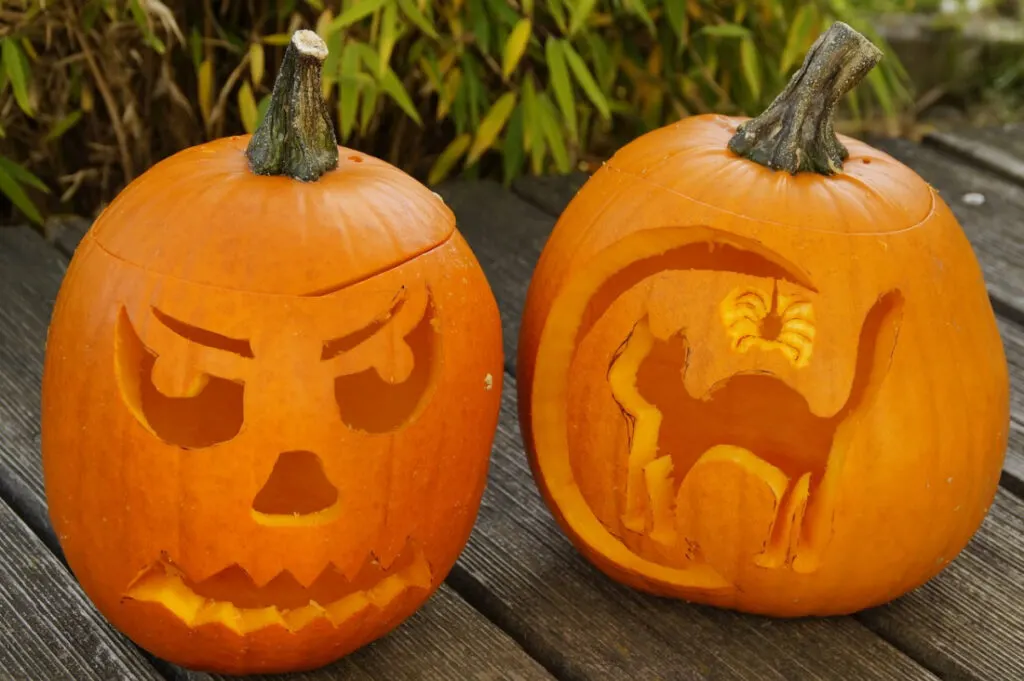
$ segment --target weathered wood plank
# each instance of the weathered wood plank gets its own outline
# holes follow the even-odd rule
[[[567,175],[561,176],[524,176],[514,181],[512,185],[513,191],[521,198],[549,215],[558,216],[585,183],[589,176],[582,172],[576,171]]]
[[[64,567],[4,502],[0,500],[0,642],[0,677],[7,679],[97,679],[161,679],[160,675],[128,641],[108,627]]]
[[[543,243],[553,223],[553,217],[546,225],[538,216],[523,208],[509,205],[514,200],[478,183],[466,187],[454,186],[444,196],[457,212],[461,229],[475,249],[495,288],[505,292],[507,297],[499,297],[504,316],[519,316],[525,293],[525,280],[530,271],[511,273],[506,262],[498,269],[493,265],[501,261],[504,252],[521,244]],[[940,640],[899,639],[896,629],[886,629],[898,647],[914,652],[918,659],[937,669],[949,669],[948,660],[961,656],[969,662],[981,659],[970,657],[975,653],[988,658],[995,667],[967,666],[971,679],[1002,679],[988,675],[992,668],[1011,668],[1011,663],[1006,658],[1013,655],[1013,648],[1000,647],[1001,637],[992,637],[993,645],[975,644],[975,651],[963,651],[962,639],[949,629]],[[1015,410],[1024,410],[1024,399],[1019,391],[1024,385],[1024,335],[1016,324],[1004,321],[1001,325],[1013,375]],[[1012,620],[1004,623],[981,604],[965,602],[962,606],[969,608],[970,622],[982,623],[987,629],[1000,629],[1024,640],[1024,633]],[[986,571],[972,572],[970,577],[1009,602],[1024,602],[1022,586],[992,580]],[[528,472],[524,466],[520,472],[509,472],[499,479],[492,478],[491,489],[517,489],[511,498],[520,499],[532,489],[528,481],[516,481],[527,477]],[[926,596],[913,598],[909,602],[924,618],[934,616],[932,611],[943,606]],[[1008,476],[1017,476],[1024,460],[1024,450],[1016,446],[1008,454]],[[518,223],[507,226],[488,223],[485,231],[479,225],[480,216],[497,216],[511,215]],[[968,566],[975,566],[979,542],[984,547],[984,536],[969,546],[964,554]],[[485,508],[477,531],[495,535],[498,543],[509,532],[487,531],[488,515]],[[993,523],[1001,524],[1002,516],[994,512],[981,533],[1002,532],[987,528]],[[515,261],[533,267],[537,254],[520,254]],[[526,517],[520,509],[510,512],[507,508],[498,516],[521,518]],[[1024,544],[1019,542],[1008,550],[1024,555]],[[494,465],[498,471],[502,470],[502,458],[496,453]],[[530,228],[540,230],[541,236],[530,236],[527,232]],[[506,277],[518,278],[518,284],[500,280]],[[1019,445],[1022,439],[1015,433],[1014,444]],[[479,197],[482,206],[475,206],[474,196]],[[573,190],[562,192],[562,196],[572,196]],[[996,503],[1004,503],[1005,494]],[[544,190],[553,195],[550,186]],[[520,185],[519,192],[528,191]],[[534,524],[543,522],[535,517]]]
[[[67,261],[28,228],[0,229],[0,495],[16,504],[19,515],[27,519],[34,532],[45,538],[53,551],[59,550],[46,514],[39,454],[39,388],[46,330],[52,305]],[[384,680],[472,678],[475,674],[487,679],[546,679],[551,677],[515,643],[447,587],[443,588],[421,611],[386,638],[348,658],[337,667],[305,675],[306,680],[336,678],[337,672],[355,665],[371,678]],[[194,681],[209,677],[188,673],[168,665],[168,673]],[[104,621],[89,605],[90,611],[99,623]],[[39,559],[53,559],[48,553]]]
[[[531,478],[522,445],[515,413],[515,379],[506,375],[501,417],[493,453],[490,479],[475,532],[449,582],[475,606],[497,622],[558,677],[565,680],[700,679],[833,679],[837,670],[850,679],[925,679],[933,676],[852,618],[777,620],[747,616],[650,596],[613,583],[579,555],[560,531],[543,502]]]
[[[67,262],[58,252],[45,244],[40,236],[26,228],[0,228],[0,494],[55,553],[58,549],[47,519],[39,447],[39,390],[46,333],[50,314]]]
[[[1019,123],[987,128],[966,128],[953,132],[935,132],[926,136],[925,144],[957,156],[971,163],[996,173],[1009,180],[1024,185],[1024,124]]]

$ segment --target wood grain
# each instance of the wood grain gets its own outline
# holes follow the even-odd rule
[[[47,518],[39,453],[39,386],[48,318],[66,265],[66,259],[28,228],[0,229],[0,496],[9,501],[54,553],[60,550]],[[356,668],[368,678],[384,681],[407,679],[509,679],[517,681],[548,679],[552,677],[510,638],[445,586],[422,610],[387,637],[332,667],[302,676],[309,681],[336,678],[342,670],[346,675]],[[79,591],[89,622],[100,630],[92,636],[118,637]],[[211,678],[156,661],[166,676],[194,681]],[[38,539],[35,546],[39,561],[53,561],[73,586],[73,578]],[[0,542],[7,530],[0,526]],[[57,676],[25,678],[78,678]],[[125,643],[125,650],[139,652]],[[0,581],[0,597],[5,585]]]
[[[980,128],[965,128],[961,130],[936,132],[926,135],[925,144],[957,156],[967,162],[986,169],[1024,186],[1024,124],[1017,123],[994,127]]]
[[[0,678],[21,680],[74,679],[78,681],[116,679],[160,679],[160,675],[130,642],[107,626],[64,567],[4,502],[0,500],[0,642]]]

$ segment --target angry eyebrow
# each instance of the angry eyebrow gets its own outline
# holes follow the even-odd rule
[[[162,324],[175,334],[188,341],[210,348],[221,350],[250,359],[254,357],[251,345],[247,340],[228,337],[187,323],[172,317],[152,306],[152,313]]]
[[[392,320],[401,310],[406,300],[407,289],[403,286],[395,295],[387,311],[362,328],[340,337],[324,341],[321,357],[324,361],[329,360],[352,350],[382,330],[388,322]]]

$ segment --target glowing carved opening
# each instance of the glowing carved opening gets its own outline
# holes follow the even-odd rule
[[[211,623],[220,624],[239,634],[246,634],[275,624],[297,632],[318,618],[325,618],[336,627],[370,609],[384,609],[410,589],[429,589],[432,583],[432,572],[424,553],[408,544],[400,556],[386,570],[371,554],[358,573],[350,580],[329,563],[311,585],[303,586],[286,570],[264,585],[256,585],[243,568],[234,565],[207,579],[197,583],[190,579],[171,561],[165,557],[144,570],[129,587],[125,595],[127,599],[163,605],[191,628]]]
[[[627,529],[646,534],[661,544],[680,545],[684,539],[694,544],[695,538],[676,537],[676,501],[681,484],[707,455],[726,446],[729,451],[747,453],[730,460],[754,476],[764,478],[768,489],[777,490],[775,514],[756,562],[766,568],[792,564],[796,570],[811,571],[816,568],[818,554],[829,533],[836,485],[853,431],[873,401],[887,373],[896,344],[903,301],[901,293],[893,291],[880,298],[865,318],[858,346],[855,377],[846,406],[829,418],[813,416],[805,398],[775,375],[735,375],[715,386],[706,400],[689,395],[684,383],[688,352],[700,352],[681,334],[663,342],[652,335],[646,318],[641,319],[616,354],[608,374],[610,388],[626,419],[629,449],[622,522]]]
[[[193,387],[182,396],[168,396],[158,389],[154,378],[160,375],[160,358],[144,345],[133,327],[126,311],[123,307],[119,314],[115,331],[115,370],[122,398],[129,409],[138,420],[164,442],[186,448],[201,448],[232,440],[239,432],[243,422],[243,384],[196,372],[192,367],[184,366],[181,370],[195,374],[184,382]]]
[[[334,507],[338,499],[338,492],[325,475],[321,460],[316,454],[306,451],[292,451],[280,454],[267,481],[255,497],[252,507],[255,519],[263,524],[311,524],[333,519],[335,513],[324,513]]]
[[[437,346],[439,340],[432,305],[428,302],[422,317],[417,324],[404,338],[404,345],[412,354],[412,367],[407,377],[392,383],[383,379],[375,367],[354,374],[338,376],[335,381],[335,395],[342,419],[351,428],[372,433],[381,433],[396,430],[414,419],[431,390],[437,362],[440,356]],[[401,352],[406,351],[399,345],[384,351]],[[372,338],[373,334],[358,333],[361,339]]]
[[[720,305],[720,313],[733,349],[744,352],[756,347],[766,350],[780,350],[794,366],[803,367],[809,363],[816,331],[813,307],[811,302],[798,296],[779,294],[777,279],[770,293],[751,287],[741,287],[733,291]]]

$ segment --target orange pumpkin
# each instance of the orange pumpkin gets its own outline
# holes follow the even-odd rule
[[[956,556],[980,524],[996,491],[1008,430],[1008,375],[1002,346],[979,267],[959,225],[938,194],[909,168],[863,143],[833,134],[832,113],[838,101],[881,57],[876,48],[849,27],[839,23],[816,42],[798,74],[762,117],[750,121],[714,115],[691,117],[642,137],[622,149],[590,179],[564,212],[541,256],[528,297],[519,346],[520,414],[536,480],[565,531],[588,558],[613,578],[649,592],[776,616],[847,613],[892,599],[935,575]]]
[[[288,50],[263,127],[250,139],[236,136],[186,150],[158,164],[130,185],[102,214],[74,256],[56,304],[48,342],[43,390],[43,458],[51,518],[70,566],[99,609],[133,640],[160,657],[190,667],[240,673],[305,669],[325,664],[386,633],[414,611],[440,585],[468,538],[485,484],[489,452],[497,420],[503,368],[498,310],[484,276],[441,199],[392,165],[337,146],[320,94],[319,68],[327,49],[314,33],[300,31]]]

